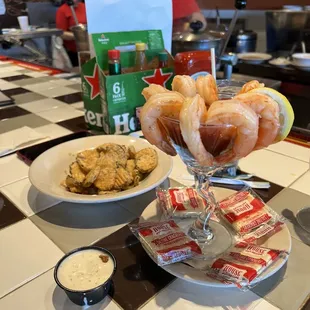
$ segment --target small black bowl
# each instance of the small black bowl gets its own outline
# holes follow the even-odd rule
[[[94,246],[86,246],[74,250],[65,255],[57,264],[54,270],[54,278],[57,284],[60,288],[64,290],[70,300],[74,303],[81,306],[86,305],[93,305],[99,302],[106,297],[110,289],[112,281],[112,278],[116,270],[116,260],[112,253],[106,249]],[[96,287],[85,291],[78,291],[69,289],[63,286],[58,279],[57,273],[60,265],[66,258],[75,253],[85,250],[91,250],[91,249],[100,251],[105,254],[108,254],[113,260],[114,265],[114,269],[111,276],[107,280],[107,281]]]

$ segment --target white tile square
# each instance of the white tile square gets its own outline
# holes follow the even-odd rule
[[[310,171],[307,171],[307,172],[294,182],[290,187],[291,188],[306,194],[310,196]]]
[[[54,269],[48,271],[19,289],[11,293],[0,300],[0,308],[8,310],[10,309],[19,310],[19,309],[26,310],[67,310],[79,310],[88,308],[89,307],[82,308],[72,303],[68,298],[64,291],[59,288],[55,283],[53,275]],[[104,300],[89,309],[97,309],[118,310],[120,309],[108,295]]]
[[[58,86],[50,81],[46,82],[43,82],[35,84],[32,84],[24,86],[24,88],[34,92],[43,91],[57,88]]]
[[[2,68],[1,71],[2,72],[14,72],[18,71],[22,69],[20,66],[12,65],[11,66]]]
[[[215,309],[220,310],[227,309],[232,310],[243,309],[252,310],[263,300],[251,291],[243,292],[236,288],[226,288],[228,289],[207,287],[191,283],[177,278],[175,281],[165,288],[147,304],[142,308],[143,310],[168,309],[174,310],[185,309],[191,309],[195,310],[204,309],[208,310]]]
[[[239,167],[244,171],[248,173],[253,173],[259,177],[277,184],[286,187],[288,186],[303,174],[309,168],[309,164],[302,161],[291,158],[284,155],[275,153],[267,150],[260,150],[253,152],[249,155],[239,161]]]
[[[52,83],[57,85],[60,86],[66,86],[75,85],[76,83],[76,82],[65,79],[63,79],[59,78],[59,79],[52,80],[54,81]]]
[[[57,108],[50,110],[38,113],[36,113],[36,114],[45,119],[51,122],[57,123],[58,122],[77,117],[84,115],[84,113],[83,112],[70,107],[71,106],[66,106],[68,107]]]
[[[61,202],[57,200],[44,194],[39,192],[36,188],[32,186],[28,178],[26,178],[19,181],[10,184],[0,188],[0,191],[10,200],[28,217],[32,216],[32,215],[44,210]]]
[[[45,98],[47,99],[39,100],[19,105],[20,107],[33,113],[44,112],[42,111],[50,110],[56,108],[63,108],[68,106],[68,105],[58,100],[50,98]]]
[[[70,106],[75,108],[76,109],[83,109],[84,107],[84,103],[85,102],[81,101],[76,103],[70,105]]]
[[[296,145],[292,143],[284,141],[268,146],[268,150],[281,154],[300,160],[307,162],[309,162],[310,160],[310,149],[302,146]]]
[[[0,260],[0,272],[1,276],[0,287],[0,298],[7,294],[41,274],[52,268],[63,255],[64,253],[45,235],[29,220],[27,219],[10,226],[0,231],[0,247],[1,251]]]
[[[0,159],[0,172],[1,170],[0,187],[1,187],[28,177],[29,166],[28,166],[14,154],[15,155],[11,155],[1,158]]]
[[[42,77],[48,76],[48,74],[41,72],[36,72],[34,71],[30,73],[27,73],[27,75],[33,77],[33,78]]]
[[[56,88],[49,89],[45,90],[37,90],[36,93],[38,93],[50,98],[52,98],[56,97],[70,94],[75,93],[76,93],[76,90],[72,89],[72,88],[56,86]]]
[[[0,78],[10,77],[20,75],[22,74],[20,72],[12,71],[1,71],[4,69],[1,69],[0,76]]]
[[[9,82],[3,80],[3,81],[0,82],[0,90],[4,91],[5,90],[13,89],[19,87],[16,84]]]
[[[65,128],[56,124],[49,124],[47,125],[35,128],[36,131],[44,135],[49,137],[50,139],[54,139],[71,134],[72,132],[72,131]]]

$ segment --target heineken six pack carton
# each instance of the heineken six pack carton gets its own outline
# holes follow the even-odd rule
[[[83,96],[85,111],[85,120],[91,130],[102,131],[107,134],[127,134],[139,129],[139,124],[136,113],[138,108],[144,105],[145,100],[141,93],[144,88],[153,83],[158,84],[170,89],[173,76],[173,67],[158,68],[137,72],[132,72],[135,64],[135,43],[143,42],[147,45],[147,49],[145,53],[150,64],[156,64],[156,60],[158,53],[164,50],[164,45],[161,30],[148,30],[141,31],[93,34],[92,38],[96,56],[88,62],[82,66],[82,80]],[[107,75],[108,63],[108,50],[117,49],[121,51],[121,63],[123,70],[123,74],[119,75]],[[173,63],[171,55],[168,63]],[[151,69],[157,65],[150,65]]]

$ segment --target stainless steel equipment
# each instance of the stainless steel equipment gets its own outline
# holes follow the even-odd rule
[[[52,60],[52,48],[51,37],[58,37],[62,35],[63,31],[59,29],[39,29],[41,28],[25,32],[19,31],[11,32],[4,34],[0,35],[0,42],[7,42],[11,44],[20,46],[32,53],[36,57],[32,60],[37,60],[48,63]],[[40,38],[44,38],[45,40],[46,49],[44,52],[37,48],[33,40]]]
[[[267,11],[266,14],[267,47],[267,52],[285,52],[290,51],[300,36],[301,30],[305,31],[303,35],[308,51],[310,47],[310,36],[306,34],[310,32],[310,11],[292,11],[276,10],[274,11]],[[299,50],[301,49],[301,46],[298,46]]]
[[[199,50],[209,50],[214,47],[217,55],[219,53],[220,49],[221,38],[216,37],[207,32],[198,32],[202,27],[202,23],[198,21],[199,22],[194,22],[190,24],[190,31],[182,33],[178,32],[173,35],[172,42],[172,54],[175,55],[180,52],[185,52]]]
[[[257,38],[257,33],[253,31],[249,30],[240,30],[237,32],[233,33],[228,44],[227,51],[238,53],[255,52],[256,48]]]

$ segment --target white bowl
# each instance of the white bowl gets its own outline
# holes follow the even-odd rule
[[[310,67],[310,53],[296,53],[292,55],[293,61],[293,65],[300,67]]]
[[[237,54],[238,58],[244,62],[252,64],[259,64],[269,60],[272,59],[272,55],[264,53],[256,53],[252,52],[254,53],[241,53]]]
[[[48,150],[39,156],[32,164],[29,171],[29,179],[33,186],[37,188],[40,192],[60,200],[78,203],[100,203],[121,200],[136,196],[144,193],[154,188],[162,183],[168,176],[172,169],[172,158],[156,148],[152,146],[144,139],[135,138],[130,136],[108,135],[102,135],[83,138],[70,141],[56,146]],[[79,152],[83,150],[94,148],[104,143],[115,143],[128,146],[133,145],[137,151],[147,147],[152,147],[157,150],[158,158],[158,165],[138,186],[121,192],[107,195],[85,195],[68,192],[60,183],[66,178],[69,166],[75,159],[75,155]]]

